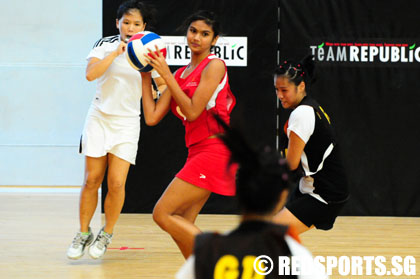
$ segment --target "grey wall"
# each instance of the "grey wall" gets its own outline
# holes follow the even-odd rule
[[[23,1],[10,1],[0,0],[0,38],[1,42],[0,59],[0,185],[82,185],[83,179],[84,157],[78,154],[78,144],[87,110],[95,91],[95,83],[88,83],[84,77],[86,62],[85,58],[96,40],[100,38],[102,33],[102,1],[96,0],[84,1],[80,0],[66,1],[41,0]]]

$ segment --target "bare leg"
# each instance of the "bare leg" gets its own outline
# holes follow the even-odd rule
[[[176,217],[183,218],[190,222],[190,223],[194,224],[197,217],[202,208],[208,199],[206,196],[203,200],[198,202],[184,212],[183,213],[175,214],[174,216]],[[197,234],[201,233],[201,230],[197,227],[196,226],[197,230],[192,237],[192,246],[190,242],[181,242],[174,238],[173,238],[180,250],[186,252],[183,252],[184,257],[187,258],[193,251],[195,237]]]
[[[85,181],[80,194],[79,210],[80,232],[88,232],[89,225],[97,206],[98,198],[98,190],[102,183],[107,165],[107,160],[106,156],[101,157],[97,158],[85,156]]]
[[[292,214],[287,208],[283,208],[282,210],[275,215],[273,220],[275,223],[292,226],[297,232],[299,234],[300,234],[313,228],[315,226],[308,227]]]
[[[109,153],[108,156],[108,171],[107,175],[108,183],[108,192],[105,199],[104,205],[105,217],[106,221],[104,231],[110,234],[112,234],[115,225],[118,219],[122,209],[124,203],[125,197],[125,185],[130,165],[130,163],[114,155]]]
[[[186,258],[192,253],[195,235],[201,232],[194,224],[194,222],[199,212],[209,197],[211,193],[209,190],[197,187],[189,183],[178,178],[175,178],[170,184],[156,205],[153,212],[153,217],[156,223],[164,230],[170,234],[177,244],[185,258]]]

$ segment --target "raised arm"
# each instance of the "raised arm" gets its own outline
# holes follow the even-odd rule
[[[224,63],[218,59],[214,59],[210,61],[201,74],[200,82],[192,98],[189,98],[181,89],[171,72],[164,58],[160,52],[157,51],[152,53],[150,59],[153,66],[165,81],[172,96],[173,97],[188,121],[193,121],[198,118],[205,108],[211,97],[225,74],[226,70]]]
[[[211,60],[202,72],[200,82],[192,98],[190,98],[184,93],[176,82],[173,76],[166,81],[172,84],[167,86],[171,89],[171,94],[180,108],[183,113],[186,117],[188,121],[193,121],[198,118],[205,108],[220,82],[225,74],[225,66],[223,62],[218,59]]]
[[[101,59],[94,57],[90,58],[88,64],[86,68],[86,78],[88,81],[92,81],[102,76],[112,63],[116,57],[117,57],[124,52],[126,47],[126,43],[122,41],[121,42],[115,51],[111,52],[109,55],[102,59]]]
[[[142,80],[142,101],[143,111],[145,119],[146,124],[150,126],[157,125],[161,120],[167,113],[169,111],[171,98],[171,95],[166,87],[159,98],[156,102],[153,97],[151,82],[151,72],[147,73],[141,72]],[[160,92],[165,86],[162,79],[156,78],[155,80]]]
[[[153,78],[154,81],[156,85],[157,89],[160,93],[164,92],[167,87],[165,81],[162,77],[158,76],[160,77],[157,77]],[[156,97],[159,97],[154,95],[153,95],[156,100]]]

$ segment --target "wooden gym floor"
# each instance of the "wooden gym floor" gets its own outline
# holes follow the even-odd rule
[[[154,224],[150,214],[122,214],[117,224],[112,244],[102,260],[92,260],[86,254],[81,260],[73,261],[66,258],[66,250],[78,228],[78,191],[67,193],[43,192],[5,192],[0,190],[0,278],[4,279],[37,278],[41,279],[119,278],[163,279],[172,278],[184,261],[182,256],[170,237]],[[333,230],[327,232],[312,230],[302,235],[303,244],[315,255],[328,256],[385,256],[387,260],[386,268],[391,268],[389,261],[392,256],[414,256],[418,267],[420,260],[420,218],[382,217],[339,217]],[[200,215],[197,222],[198,226],[204,230],[226,231],[238,225],[238,217],[233,215]],[[420,278],[420,275],[411,276],[340,276],[336,269],[330,278]],[[103,221],[98,208],[92,223],[92,228],[96,234]],[[415,271],[420,274],[420,267]]]

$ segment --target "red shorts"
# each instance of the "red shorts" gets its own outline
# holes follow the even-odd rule
[[[237,164],[232,164],[228,169],[228,163],[230,159],[230,152],[219,138],[210,138],[199,142],[189,147],[187,160],[183,168],[175,176],[185,181],[198,187],[206,189],[217,194],[228,196],[234,196],[236,192],[235,179]]]

